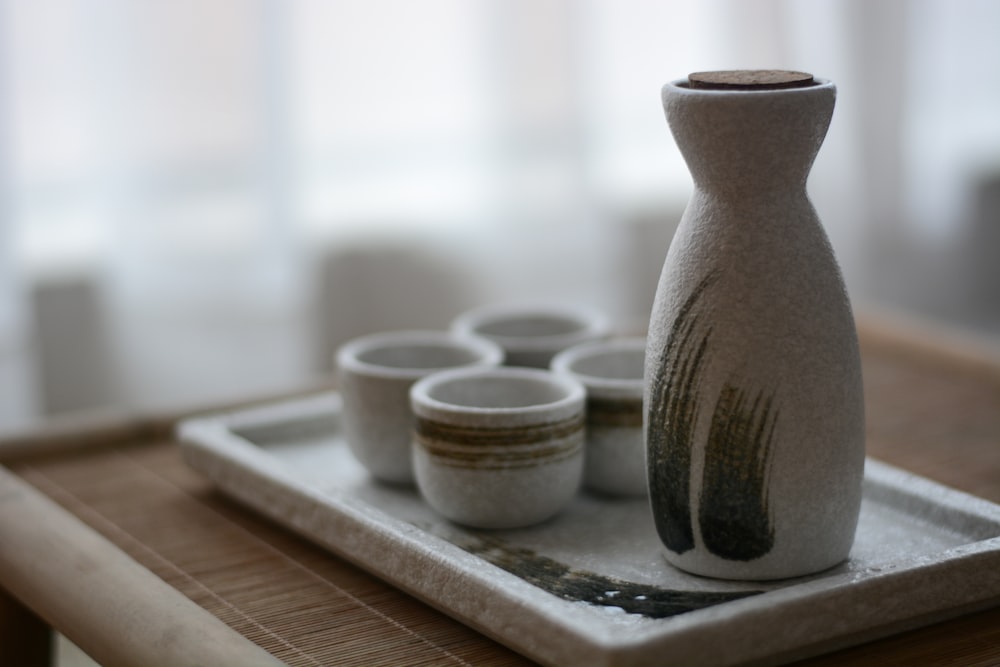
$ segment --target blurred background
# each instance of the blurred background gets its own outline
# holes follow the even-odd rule
[[[452,316],[477,303],[528,298],[577,301],[601,308],[626,329],[643,328],[662,261],[692,185],[663,118],[658,92],[664,82],[704,69],[790,68],[834,80],[840,89],[835,117],[810,179],[810,193],[836,249],[858,312],[901,313],[994,337],[1000,333],[1000,4],[989,0],[578,0],[0,0],[0,431],[50,415],[94,408],[171,409],[295,389],[327,377],[333,347],[351,336],[381,328],[444,327]]]

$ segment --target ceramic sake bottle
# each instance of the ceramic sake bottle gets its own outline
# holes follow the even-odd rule
[[[859,349],[850,303],[833,251],[806,192],[806,179],[827,131],[836,99],[834,84],[792,71],[704,72],[666,85],[661,93],[669,126],[693,176],[694,191],[666,257],[652,313],[646,352],[644,421],[649,488],[656,527],[670,563],[694,574],[733,579],[773,579],[807,575],[836,565],[849,555],[859,515],[864,461],[864,415]]]

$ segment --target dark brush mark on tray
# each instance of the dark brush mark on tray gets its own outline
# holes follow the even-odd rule
[[[706,448],[703,484],[699,501],[699,522],[704,544],[711,553],[729,560],[748,561],[766,555],[774,546],[774,531],[768,507],[768,476],[774,434],[778,413],[773,404],[773,397],[759,392],[751,399],[746,391],[726,383],[716,403]]]
[[[696,306],[704,291],[716,280],[716,273],[711,273],[698,284],[684,303],[672,324],[666,344],[657,362],[660,371],[654,374],[650,392],[650,403],[646,434],[649,488],[657,531],[666,547],[676,553],[684,553],[694,547],[690,497],[691,452],[699,408],[698,382],[712,329],[699,336]]]
[[[450,536],[450,540],[458,546],[552,594],[566,600],[622,609],[626,612],[652,618],[665,618],[751,596],[764,592],[759,590],[719,592],[703,591],[679,591],[631,582],[586,571],[576,570],[551,558],[539,555],[528,549],[511,546],[494,537],[467,535],[462,537]]]

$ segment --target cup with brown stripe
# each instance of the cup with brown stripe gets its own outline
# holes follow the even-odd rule
[[[337,379],[343,402],[342,422],[347,443],[353,454],[376,479],[392,483],[413,483],[410,443],[414,420],[409,401],[409,390],[419,379],[435,372],[450,368],[499,366],[503,358],[502,348],[489,340],[442,331],[420,331],[406,330],[370,334],[349,341],[339,348],[336,354]]]
[[[539,369],[504,367],[440,371],[419,381],[410,390],[411,405],[417,420],[412,449],[414,471],[418,488],[429,505],[451,521],[469,526],[492,529],[523,527],[535,524],[554,516],[570,502],[581,484],[584,464],[585,388],[574,378]]]
[[[552,368],[555,372],[569,374],[581,382],[586,389],[587,398],[585,486],[591,490],[618,496],[643,496],[647,494],[646,468],[643,435],[643,383],[645,340],[641,338],[623,338],[579,345],[562,352],[553,359]]]

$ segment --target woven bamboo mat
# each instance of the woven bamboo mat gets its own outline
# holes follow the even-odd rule
[[[343,665],[519,665],[531,663],[463,625],[302,540],[278,526],[245,511],[212,490],[208,482],[184,465],[172,443],[163,442],[18,465],[15,470],[23,477],[192,600],[277,657],[294,666]]]
[[[221,496],[205,479],[185,466],[170,439],[124,439],[121,445],[18,460],[9,467],[177,589],[242,634],[291,665],[515,665],[531,663],[489,639]],[[947,484],[1000,503],[1000,366],[984,366],[970,359],[937,356],[919,347],[879,336],[863,337],[869,454]],[[953,665],[1000,664],[1000,609],[983,612],[810,661],[812,665],[853,664],[924,664]]]

